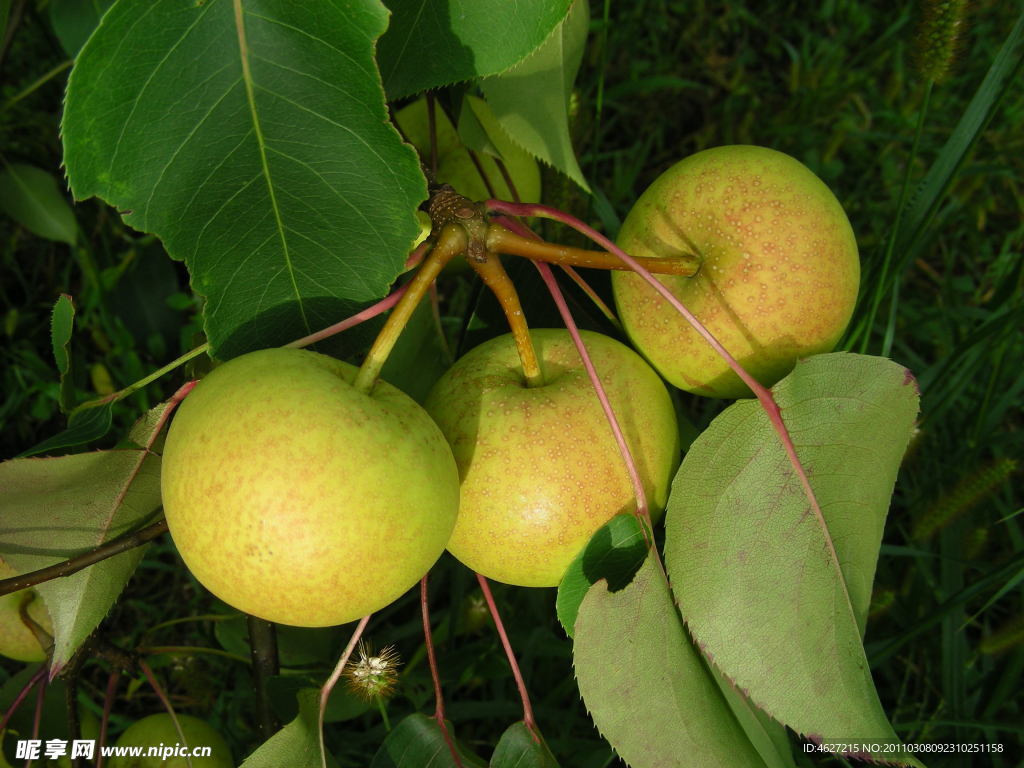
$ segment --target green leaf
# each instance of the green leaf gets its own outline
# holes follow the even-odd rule
[[[510,726],[502,735],[493,753],[489,764],[490,768],[558,768],[558,763],[551,751],[543,740],[537,741],[524,722],[520,721]]]
[[[556,610],[559,621],[568,636],[573,638],[575,622],[580,605],[591,587],[599,581],[606,580],[611,591],[615,592],[627,585],[646,558],[647,548],[639,522],[634,514],[623,514],[617,515],[596,531],[587,545],[569,566],[559,585],[556,600]]]
[[[22,458],[57,452],[69,448],[85,445],[106,435],[112,426],[112,401],[98,406],[80,407],[71,413],[66,429],[18,455]]]
[[[71,409],[73,402],[73,388],[70,373],[71,361],[69,353],[69,346],[73,329],[75,311],[71,295],[61,294],[54,306],[51,318],[51,341],[55,361],[58,371],[60,383],[60,391],[59,400],[61,409],[64,413]]]
[[[240,0],[210,0],[204,3],[155,0],[144,3],[121,2],[112,7],[79,55],[69,80],[62,126],[67,171],[75,197],[97,196],[122,210],[127,224],[160,237],[171,257],[186,261],[194,290],[206,297],[204,323],[216,357],[224,358],[291,340],[334,322],[387,292],[420,229],[414,211],[427,194],[415,154],[390,125],[373,56],[375,40],[386,27],[386,11],[375,1],[303,3],[279,0],[243,4]]]
[[[77,225],[74,215],[53,175],[28,164],[5,164],[5,169],[0,175],[0,208],[21,225],[37,236],[74,246],[77,234]]]
[[[594,584],[581,605],[575,627],[573,658],[580,691],[598,729],[624,761],[634,768],[686,765],[694,768],[747,767],[763,768],[764,764],[741,729],[683,626],[658,563],[648,556],[629,586],[617,592],[609,592],[603,583]]]
[[[393,14],[390,28],[380,40],[378,58],[388,98],[394,99],[453,83],[502,72],[523,59],[546,39],[567,13],[571,0],[521,0],[511,3],[499,0],[388,0],[387,4]]]
[[[293,670],[281,675],[271,677],[268,682],[268,689],[275,714],[282,720],[292,720],[298,713],[297,697],[305,689],[312,690],[319,697],[319,684],[323,681],[315,679],[312,674],[297,676]],[[350,720],[361,715],[370,709],[371,703],[359,697],[343,685],[338,685],[331,692],[324,715],[324,723],[340,722]],[[280,630],[285,625],[277,625]]]
[[[146,413],[134,427],[129,439],[143,448],[94,452],[53,458],[14,459],[0,464],[0,486],[5,490],[0,500],[0,556],[21,574],[46,567],[83,553],[135,529],[149,520],[160,505],[159,458],[150,451],[171,410],[166,402]],[[105,616],[122,591],[143,554],[144,547],[138,547],[99,562],[68,577],[48,581],[36,586],[53,620],[55,635],[53,671],[59,670]]]
[[[372,760],[369,768],[457,768],[450,749],[436,720],[418,713],[406,717],[391,730]],[[456,745],[464,768],[482,768],[485,764],[476,756],[468,752],[460,745]],[[447,732],[454,740],[453,726],[446,720]]]
[[[714,664],[759,707],[800,734],[815,738],[889,742],[897,740],[878,700],[861,643],[885,518],[899,464],[911,436],[918,409],[917,385],[908,370],[886,359],[838,353],[815,356],[803,362],[772,390],[825,518],[818,519],[763,408],[754,400],[734,403],[693,443],[674,482],[667,510],[665,559],[676,599],[694,638]]]
[[[566,174],[583,189],[590,191],[578,164],[571,141],[569,108],[573,84],[581,62],[587,38],[589,19],[588,3],[577,0],[564,20],[540,47],[522,62],[496,76],[483,80],[482,87],[501,125],[514,140],[539,158]]]
[[[106,10],[113,4],[115,0],[51,0],[49,14],[55,33],[63,48],[70,57],[74,58],[97,26]]]
[[[290,768],[322,768],[319,738],[318,716],[319,706],[319,691],[315,689],[305,689],[298,694],[299,714],[290,722],[254,751],[242,764],[241,768],[279,768],[284,765]],[[325,758],[329,767],[335,768],[337,763],[329,753]]]

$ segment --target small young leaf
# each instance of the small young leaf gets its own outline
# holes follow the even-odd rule
[[[71,297],[63,293],[58,299],[53,309],[51,321],[51,339],[54,357],[58,371],[60,382],[60,407],[63,412],[67,412],[72,408],[73,391],[70,373],[71,361],[69,353],[69,346],[72,335],[75,311]]]
[[[392,12],[390,27],[378,44],[378,60],[386,91],[390,100],[458,82],[501,72],[520,61],[540,45],[565,16],[571,0],[520,0],[512,4],[501,0],[451,0],[441,3],[423,2],[419,0],[390,0],[387,4]]]
[[[539,48],[523,61],[510,69],[482,82],[482,87],[502,127],[523,147],[568,176],[589,193],[589,188],[580,169],[572,146],[569,111],[571,92],[582,58],[587,38],[589,18],[588,4],[582,0],[576,0],[565,19]]]
[[[802,362],[772,390],[821,509],[822,519],[812,507],[764,410],[756,401],[741,401],[726,409],[692,445],[675,480],[667,511],[665,559],[676,600],[693,636],[707,655],[757,706],[802,735],[831,739],[857,734],[859,740],[882,743],[897,740],[879,702],[861,643],[885,518],[899,464],[909,440],[919,406],[915,381],[906,369],[886,359],[839,353],[816,356]],[[900,755],[899,764],[917,764]]]
[[[502,735],[491,757],[489,768],[558,768],[558,763],[545,742],[536,740],[524,722],[517,722],[509,727]]]
[[[643,562],[648,552],[639,522],[634,514],[618,514],[595,532],[590,541],[570,565],[558,588],[556,603],[556,610],[559,621],[568,636],[572,638],[579,607],[592,585],[603,579],[607,581],[609,589],[614,592],[626,586]]]
[[[131,432],[131,441],[146,448],[104,451],[51,458],[14,459],[0,464],[0,486],[5,490],[0,500],[0,518],[4,522],[0,535],[0,556],[21,574],[49,566],[99,546],[146,523],[160,505],[159,458],[149,451],[170,411],[165,402],[145,415]],[[68,577],[44,582],[36,587],[50,614],[55,629],[53,668],[59,670],[104,617],[121,592],[143,554],[142,546],[97,563]]]
[[[437,721],[430,717],[417,713],[407,717],[397,724],[387,736],[372,760],[370,768],[456,768],[456,763]],[[448,734],[455,744],[464,768],[484,768],[485,763],[476,756],[468,752],[454,741],[454,734],[451,724],[446,721]]]
[[[622,759],[634,768],[686,765],[695,768],[761,768],[765,766],[736,720],[682,624],[662,572],[649,556],[628,586],[616,593],[609,592],[603,583],[594,584],[581,604],[575,627],[573,658],[580,691],[597,727]]]
[[[241,768],[279,768],[284,765],[290,768],[322,768],[319,738],[318,716],[319,706],[319,691],[315,689],[305,689],[298,693],[299,714],[290,722],[254,751],[242,764]],[[336,768],[337,763],[329,753],[326,757],[326,763],[329,768]]]
[[[20,454],[17,458],[25,458],[58,451],[87,444],[104,436],[108,433],[112,424],[112,411],[113,403],[108,402],[98,406],[85,408],[80,407],[71,413],[67,428],[58,434],[54,435]]]
[[[40,169],[24,164],[7,164],[0,176],[0,207],[17,222],[33,233],[41,237],[74,246],[77,234],[77,226],[74,215],[59,187],[54,176]]]

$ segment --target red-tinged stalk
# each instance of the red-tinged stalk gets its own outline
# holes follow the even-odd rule
[[[613,434],[629,476],[633,488],[636,505],[635,513],[640,520],[643,534],[648,548],[657,554],[648,533],[652,526],[646,495],[636,464],[606,392],[591,359],[561,291],[549,266],[543,263],[534,263],[555,303],[580,356]]]
[[[324,736],[324,718],[327,705],[331,692],[340,678],[348,661],[357,645],[372,615],[368,614],[359,621],[334,670],[321,689],[319,700],[318,725],[318,732],[321,764],[322,768],[327,768],[326,750]]]
[[[535,741],[539,743],[536,722],[527,689],[502,621],[487,579],[477,572],[476,576],[493,620],[511,669],[523,707],[523,721],[530,731]]]
[[[38,688],[36,696],[35,709],[33,719],[32,734],[31,738],[39,741],[43,709],[47,691],[48,681],[44,679]],[[26,766],[32,765],[30,760],[26,762]]]
[[[110,712],[111,713],[116,691],[120,678],[120,672],[113,670],[110,675],[106,688],[104,698],[103,709],[101,718],[97,752],[98,750],[98,755],[96,768],[103,768],[104,760],[103,748],[106,744],[106,740],[109,723]]]
[[[428,593],[428,573],[421,579],[420,588],[420,602],[426,651],[435,693],[435,711],[433,716],[436,721],[457,768],[463,768],[460,756],[451,736],[448,731],[445,716],[444,702],[438,667],[434,648],[429,614]]]
[[[377,316],[387,311],[396,305],[409,288],[410,283],[397,289],[389,295],[366,309],[348,318],[323,329],[284,345],[290,348],[302,348],[332,336],[356,326]]]
[[[178,718],[169,698],[163,688],[157,680],[152,670],[146,661],[139,659],[138,664],[144,675],[169,715],[173,723],[177,734],[185,748],[189,746]],[[188,768],[192,768],[192,763],[190,755],[186,752],[186,759]]]
[[[518,204],[495,200],[485,202],[485,208],[489,211],[515,216],[528,216],[552,219],[572,227],[618,257],[651,286],[688,322],[727,363],[755,395],[766,413],[781,442],[819,525],[824,533],[830,556],[835,567],[839,568],[839,559],[821,508],[810,484],[806,472],[797,455],[795,446],[782,418],[781,412],[770,391],[750,375],[697,318],[659,281],[640,263],[617,246],[609,239],[577,218],[558,210],[539,204]],[[848,589],[845,581],[840,574],[839,580],[845,595],[849,601]]]
[[[563,271],[585,294],[610,323],[617,329],[621,331],[622,327],[620,322],[611,309],[596,292],[576,271],[573,267],[566,265],[559,265]]]
[[[31,677],[15,697],[0,721],[0,734],[4,733],[11,718],[30,693],[33,688],[43,680],[46,675],[47,669],[46,665],[42,665]]]

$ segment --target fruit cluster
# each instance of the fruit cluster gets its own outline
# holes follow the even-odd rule
[[[323,355],[298,349],[263,349],[226,362],[202,381],[183,403],[171,426],[163,456],[162,489],[169,528],[187,566],[218,597],[246,612],[284,624],[323,626],[348,622],[388,605],[420,579],[447,548],[466,565],[490,579],[526,586],[554,586],[593,532],[616,513],[635,509],[633,485],[597,397],[567,330],[531,331],[544,383],[528,387],[512,336],[499,337],[471,351],[441,377],[423,407],[379,379],[367,392],[355,385],[356,368]],[[695,276],[659,278],[760,382],[770,386],[789,371],[797,358],[831,349],[849,322],[860,274],[854,237],[841,207],[823,183],[796,160],[770,149],[740,146],[702,151],[667,170],[641,197],[625,221],[618,244],[632,255],[662,257],[686,254],[699,260]],[[638,354],[613,339],[589,332],[583,336],[640,475],[653,515],[662,510],[679,457],[676,422],[668,392],[658,375]],[[646,282],[624,271],[613,278],[616,302],[630,340],[664,378],[682,389],[715,397],[749,397],[749,389]]]
[[[325,627],[348,622],[385,607],[421,579],[445,549],[483,576],[522,586],[554,586],[594,531],[617,513],[636,511],[635,485],[569,331],[545,329],[528,333],[540,371],[536,381],[524,378],[522,339],[501,336],[467,353],[438,381],[423,407],[384,380],[361,386],[356,367],[315,352],[287,348],[259,350],[225,362],[200,382],[178,409],[168,434],[162,460],[162,496],[168,527],[186,565],[211,592],[238,609],[276,623]],[[832,349],[849,321],[858,289],[859,269],[855,239],[840,205],[824,184],[795,159],[763,147],[735,146],[702,151],[667,170],[639,199],[623,225],[618,245],[633,257],[690,259],[698,265],[694,275],[658,278],[753,377],[769,387],[790,370],[798,358]],[[661,514],[680,457],[676,417],[662,377],[683,390],[714,397],[749,397],[750,391],[730,365],[640,276],[624,270],[613,275],[614,296],[626,333],[640,353],[595,332],[582,335],[641,482],[652,518]],[[22,607],[44,632],[52,632],[45,609],[27,592],[0,602],[0,653],[23,659],[40,658],[41,646],[22,619]],[[423,120],[407,115],[409,130]]]

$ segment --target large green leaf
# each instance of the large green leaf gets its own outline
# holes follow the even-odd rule
[[[284,766],[291,768],[321,768],[323,764],[321,754],[318,718],[319,706],[319,689],[304,689],[298,693],[299,714],[252,753],[242,764],[241,768],[280,768]],[[326,765],[331,768],[338,764],[329,753],[326,757]]]
[[[543,739],[534,736],[524,722],[520,721],[510,726],[502,735],[491,757],[489,768],[558,768],[558,762]]]
[[[577,162],[571,141],[569,108],[573,84],[582,59],[588,32],[589,14],[587,1],[576,0],[565,19],[539,48],[523,61],[510,69],[482,82],[482,87],[502,127],[522,146],[569,177],[585,190],[590,191]]]
[[[633,768],[721,768],[764,767],[764,763],[748,740],[682,625],[663,575],[654,559],[648,557],[629,586],[615,593],[607,591],[604,581],[593,585],[583,601],[576,620],[573,653],[574,665],[581,694],[596,724],[613,748]]]
[[[764,410],[755,400],[729,406],[692,445],[674,482],[667,513],[665,559],[676,598],[692,634],[710,659],[756,704],[799,733],[815,738],[883,742],[896,740],[875,691],[863,649],[862,639],[885,518],[899,464],[913,430],[918,408],[916,381],[906,369],[888,360],[840,353],[817,356],[801,363],[773,391],[823,514],[814,511]]]
[[[388,97],[398,98],[441,86],[502,72],[523,59],[544,41],[566,15],[571,0],[519,0],[513,3],[502,0],[387,0],[393,15],[389,29],[380,41],[378,57]]]
[[[391,730],[372,760],[370,768],[456,768],[456,763],[437,721],[433,718],[417,713],[405,718]],[[485,765],[478,757],[468,752],[460,745],[455,743],[463,768],[481,768]],[[449,737],[455,741],[451,724],[445,721]]]
[[[0,464],[0,556],[20,573],[41,569],[82,553],[134,529],[151,517],[160,505],[159,458],[150,451],[169,413],[169,406],[165,403],[147,413],[134,427],[129,439],[139,447],[50,458],[15,459]],[[55,635],[53,670],[58,671],[105,616],[124,588],[144,552],[141,546],[88,567],[68,577],[51,580],[36,586],[53,620]]]
[[[373,55],[375,42],[386,26],[386,12],[376,1],[298,3],[287,0],[210,0],[204,3],[155,0],[145,3],[123,2],[112,7],[79,55],[69,81],[62,130],[68,176],[76,199],[97,195],[122,210],[128,225],[159,235],[171,256],[187,262],[194,290],[206,297],[205,326],[218,358],[282,343],[338,320],[359,305],[382,296],[397,275],[419,228],[413,211],[427,193],[416,157],[389,123]]]

